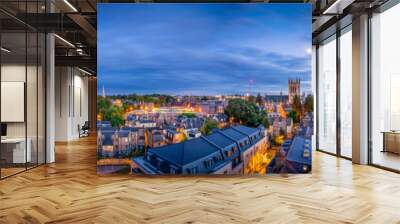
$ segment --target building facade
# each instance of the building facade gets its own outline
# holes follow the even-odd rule
[[[136,173],[155,174],[184,174],[188,175],[199,174],[239,174],[244,173],[244,169],[252,155],[254,155],[258,150],[267,145],[267,141],[264,127],[253,128],[241,125],[237,125],[223,130],[215,130],[212,134],[189,140],[180,143],[154,148],[150,148],[143,157],[137,157],[133,159],[133,168],[132,172]]]

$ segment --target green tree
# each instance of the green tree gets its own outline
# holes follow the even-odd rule
[[[218,122],[212,119],[206,119],[204,122],[203,126],[200,129],[200,130],[203,135],[207,135],[211,133],[214,128],[218,128]]]
[[[194,113],[190,112],[185,112],[181,114],[180,117],[192,118],[196,118],[198,116]]]
[[[175,98],[173,96],[167,95],[165,99],[165,102],[168,104],[172,104],[175,100]]]
[[[104,120],[109,121],[110,121],[112,126],[114,127],[118,127],[124,124],[124,120],[123,116],[124,112],[122,108],[117,107],[117,106],[114,105],[105,111],[104,118]]]
[[[259,109],[256,104],[245,100],[239,99],[232,99],[228,101],[228,105],[225,109],[225,113],[229,118],[233,119],[233,122],[241,123],[242,124],[253,127],[257,127],[258,125],[262,124],[266,127],[270,126],[269,125],[267,114],[265,111]]]
[[[259,105],[257,106],[261,106],[263,103],[263,99],[260,93],[259,92],[256,98],[256,103]]]
[[[292,106],[292,110],[296,112],[297,118],[297,119],[301,119],[300,118],[302,114],[302,106],[300,98],[298,95],[295,95],[293,99]]]
[[[266,113],[265,114],[264,116],[263,114],[262,123],[261,121],[262,125],[266,128],[269,128],[270,125],[269,120]]]
[[[255,103],[256,101],[256,97],[252,95],[248,96],[248,101],[252,103]]]
[[[105,112],[109,109],[111,105],[111,101],[109,99],[101,97],[102,96],[98,96],[97,99],[97,113],[102,115],[104,117]]]
[[[313,95],[309,94],[311,95],[307,95],[307,96],[304,103],[304,111],[307,112],[313,112],[314,108],[314,100]]]
[[[299,121],[298,116],[296,112],[297,111],[292,111],[294,110],[290,111],[288,114],[288,117],[292,118],[292,119],[294,123],[298,123]]]

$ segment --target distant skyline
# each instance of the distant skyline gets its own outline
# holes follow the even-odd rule
[[[261,93],[276,94],[287,93],[288,78],[300,78],[302,83],[301,91],[309,93],[311,89],[311,4],[305,4],[195,4],[98,4],[98,83],[99,95],[104,84],[107,95],[126,94],[150,94],[154,93],[176,95],[224,95],[243,94],[250,91],[254,94]]]

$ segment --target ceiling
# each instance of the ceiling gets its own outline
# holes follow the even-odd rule
[[[97,3],[114,3],[157,2],[179,2],[177,0],[83,0],[1,0],[0,5],[0,18],[2,31],[8,33],[5,38],[9,38],[19,42],[18,32],[29,30],[43,32],[53,32],[57,34],[55,42],[56,46],[56,65],[61,66],[78,66],[94,74],[96,73],[97,49],[97,22],[96,7]],[[302,2],[312,3],[313,9],[313,15],[312,19],[313,27],[313,40],[320,36],[327,35],[327,30],[340,20],[349,15],[355,15],[359,12],[367,10],[379,6],[388,0],[288,0],[251,0],[251,2],[268,2],[272,3],[285,2],[299,3]],[[216,1],[210,0],[208,2],[250,2],[241,0],[220,0]],[[189,2],[205,2],[205,0],[193,0]]]

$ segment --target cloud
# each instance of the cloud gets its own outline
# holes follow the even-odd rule
[[[258,7],[249,7],[239,4],[204,4],[185,7],[168,4],[166,8],[159,6],[154,8],[150,6],[130,7],[129,14],[124,14],[122,7],[110,7],[106,5],[99,11],[99,54],[98,61],[99,85],[105,84],[108,93],[127,93],[131,92],[142,93],[194,94],[207,95],[241,93],[248,91],[250,79],[254,80],[253,90],[259,92],[266,92],[287,91],[287,78],[300,77],[305,83],[311,80],[311,58],[305,49],[311,48],[311,37],[304,28],[309,22],[309,16],[301,5],[284,10],[262,4]],[[287,12],[299,13],[304,16],[298,21],[291,21]],[[138,19],[140,23],[132,23],[132,19]],[[279,18],[281,22],[272,20]],[[216,13],[217,8],[220,13]]]

